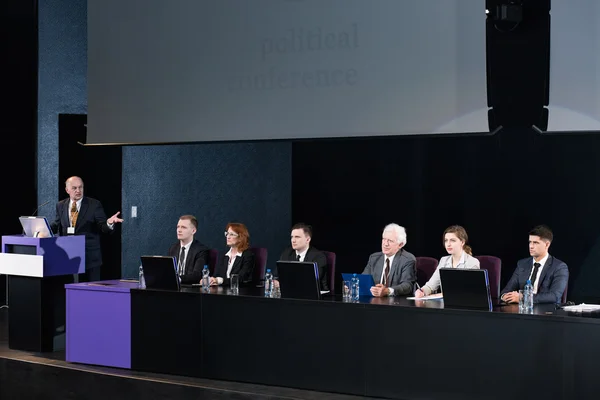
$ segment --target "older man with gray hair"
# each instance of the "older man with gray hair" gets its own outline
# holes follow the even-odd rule
[[[382,251],[371,254],[368,263],[362,274],[371,274],[376,285],[370,289],[373,296],[377,297],[390,296],[399,296],[412,294],[414,290],[414,285],[416,281],[416,260],[414,255],[403,249],[407,241],[405,228],[393,223],[386,226],[383,231],[382,238]]]

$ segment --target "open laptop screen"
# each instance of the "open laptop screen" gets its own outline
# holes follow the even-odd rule
[[[54,236],[46,217],[40,216],[20,216],[19,220],[23,228],[24,235],[28,237],[52,237]]]
[[[439,268],[444,302],[444,307],[456,308],[486,309],[491,311],[493,309],[489,288],[488,271],[484,269],[469,269]]]
[[[284,261],[278,261],[277,264],[278,279],[280,284],[281,297],[286,298],[313,299],[317,300],[320,299],[319,276],[318,267],[316,263],[312,262]]]
[[[175,257],[159,256],[142,256],[141,261],[144,273],[145,284],[147,289],[156,289],[176,291],[180,291],[180,285],[179,278],[176,273],[176,266]]]

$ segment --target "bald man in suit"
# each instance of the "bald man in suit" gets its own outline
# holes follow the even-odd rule
[[[84,185],[81,177],[73,176],[66,180],[65,189],[70,197],[57,203],[55,219],[51,226],[54,233],[62,236],[71,235],[85,235],[85,274],[79,275],[79,282],[97,281],[101,279],[102,257],[100,239],[100,233],[111,233],[114,229],[114,224],[124,222],[119,216],[119,211],[107,219],[106,215],[100,201],[89,197],[84,197]]]

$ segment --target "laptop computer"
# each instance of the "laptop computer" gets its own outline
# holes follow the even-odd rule
[[[54,235],[52,231],[49,223],[46,217],[40,216],[23,216],[18,217],[23,229],[24,235],[28,237],[53,237]]]
[[[370,289],[371,287],[375,286],[375,284],[372,275],[368,274],[355,274],[359,280],[359,296],[372,296]],[[342,273],[342,277],[344,281],[348,281],[351,282],[354,274],[350,273]]]
[[[482,309],[491,311],[493,308],[490,292],[488,275],[488,271],[484,269],[469,269],[439,268],[443,296],[444,307],[457,308]]]
[[[321,297],[319,283],[319,273],[317,263],[313,262],[283,261],[277,261],[277,268],[278,280],[280,285],[281,297],[286,298],[308,299],[319,300]]]
[[[175,257],[161,256],[142,256],[141,259],[142,268],[143,268],[145,284],[147,289],[156,289],[174,291],[180,291],[180,283],[179,278],[176,273],[176,264]]]

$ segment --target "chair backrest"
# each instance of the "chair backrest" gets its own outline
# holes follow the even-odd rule
[[[336,257],[336,253],[327,251],[323,251],[324,254],[327,260],[328,272],[329,286],[330,292],[331,294],[335,294],[335,273]]]
[[[416,265],[417,281],[421,286],[425,284],[431,277],[435,271],[438,265],[438,260],[434,258],[430,257],[416,257]]]
[[[488,270],[488,276],[490,288],[490,293],[492,298],[495,299],[499,298],[500,294],[501,265],[501,259],[497,257],[493,256],[475,256],[480,262],[480,268]]]
[[[265,273],[267,264],[268,252],[267,248],[257,247],[253,247],[248,250],[253,251],[255,258],[255,264],[253,272],[252,277],[253,282],[257,283],[261,282],[264,278]]]
[[[210,249],[209,252],[209,258],[208,262],[210,274],[212,276],[214,276],[217,263],[218,262],[219,252],[217,249]]]

